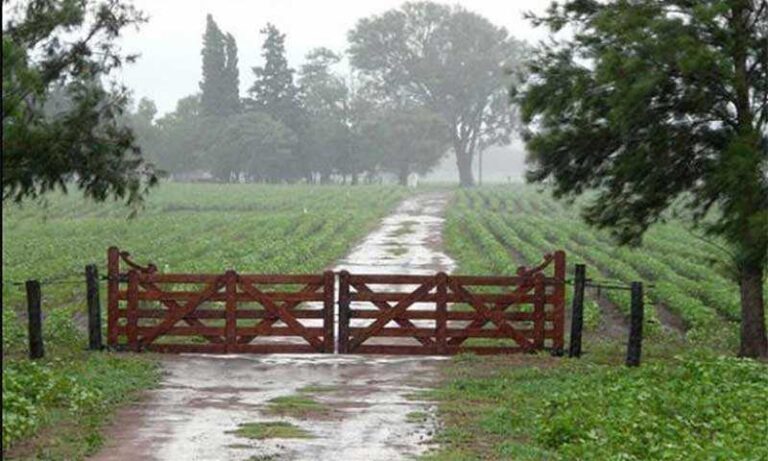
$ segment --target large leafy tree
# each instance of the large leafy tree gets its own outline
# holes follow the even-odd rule
[[[567,26],[566,35],[538,49],[532,63],[532,79],[521,95],[524,119],[532,130],[527,143],[534,166],[529,178],[535,181],[553,181],[557,196],[577,194],[589,189],[598,191],[584,215],[591,224],[612,229],[622,243],[637,243],[650,225],[665,218],[664,212],[674,205],[688,208],[697,225],[728,243],[740,287],[742,309],[740,355],[768,357],[763,288],[768,251],[768,3],[764,0],[623,0],[607,2],[572,0],[551,6],[546,15],[532,19],[557,33]]]
[[[234,37],[221,31],[210,14],[206,18],[206,29],[203,36],[202,61],[202,79],[199,85],[201,92],[201,108],[203,116],[226,116],[239,112],[239,78],[237,48]]]
[[[57,187],[65,191],[72,181],[89,197],[100,200],[113,196],[136,204],[157,178],[153,168],[143,158],[130,128],[125,124],[123,115],[129,103],[127,88],[105,81],[113,72],[135,57],[122,55],[114,42],[125,28],[140,25],[146,19],[130,4],[120,0],[30,0],[18,2],[3,1],[3,11],[6,21],[3,26],[2,121],[3,200],[19,201],[38,196]],[[63,103],[55,110],[46,107],[46,102],[54,91]]]
[[[363,132],[382,169],[395,175],[400,185],[406,185],[408,177],[411,173],[425,174],[435,167],[450,146],[444,120],[438,115],[418,105],[410,104],[396,104],[379,108],[376,115],[368,119]]]
[[[226,181],[237,181],[245,174],[246,179],[263,182],[276,182],[285,176],[286,160],[296,145],[296,138],[292,131],[282,123],[261,112],[248,112],[230,118],[219,132],[210,152],[212,161],[211,170],[217,178]]]
[[[444,119],[455,155],[462,187],[474,185],[471,165],[478,149],[508,142],[513,123],[513,112],[507,102],[507,88],[512,70],[516,70],[523,46],[509,37],[505,29],[494,25],[485,18],[457,6],[451,7],[430,2],[404,3],[400,8],[361,20],[349,34],[351,63],[396,99],[413,98]]]
[[[226,117],[202,117],[201,98],[199,94],[195,94],[179,99],[174,112],[167,114],[156,121],[156,133],[155,142],[147,147],[147,154],[156,159],[158,166],[175,174],[189,173],[197,169],[208,168],[210,164],[214,164],[216,159],[210,159],[208,153],[213,142],[212,138],[221,128]]]

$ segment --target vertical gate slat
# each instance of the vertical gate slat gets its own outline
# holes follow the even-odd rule
[[[325,353],[334,353],[334,318],[334,308],[335,294],[334,290],[335,278],[333,271],[324,271],[323,278],[324,283],[323,288],[323,317],[324,341],[323,348]]]
[[[139,350],[138,337],[138,301],[139,273],[135,269],[131,269],[128,274],[127,301],[127,310],[126,315],[127,319],[126,328],[126,333],[129,349],[136,352]]]
[[[107,271],[108,279],[107,324],[107,342],[109,347],[116,348],[118,341],[118,333],[119,297],[119,251],[117,247],[110,247],[108,251]]]
[[[534,277],[534,320],[533,333],[534,347],[540,349],[544,347],[545,335],[545,287],[543,274],[537,273]]]
[[[339,309],[338,322],[338,353],[349,353],[349,343],[350,303],[350,284],[348,271],[342,271],[339,275],[339,294],[338,305]]]
[[[560,353],[564,350],[565,309],[565,289],[566,267],[566,255],[564,251],[560,250],[555,252],[554,267],[554,278],[556,279],[552,304],[554,312],[553,330],[553,343],[552,347],[555,352]]]
[[[226,284],[225,288],[226,292],[225,317],[225,351],[228,353],[232,352],[237,340],[236,336],[237,316],[237,292],[238,276],[235,271],[230,270],[226,272]]]
[[[443,272],[441,272],[436,275],[437,286],[436,284],[436,331],[437,353],[442,354],[446,353],[447,339],[447,275]]]

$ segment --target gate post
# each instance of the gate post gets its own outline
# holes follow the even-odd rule
[[[139,352],[138,331],[137,332],[138,324],[138,301],[139,273],[136,269],[131,269],[128,274],[127,303],[127,310],[126,315],[127,319],[126,326],[126,333],[129,351]]]
[[[533,341],[535,349],[542,349],[545,344],[545,305],[546,297],[544,280],[544,276],[540,273],[536,273],[534,277],[534,309],[533,316],[534,320],[533,331]]]
[[[351,300],[350,293],[349,272],[345,270],[340,272],[339,277],[339,296],[338,305],[339,309],[338,322],[338,353],[349,353],[349,335],[350,313],[350,306]]]
[[[335,274],[331,271],[325,271],[323,275],[323,295],[324,299],[323,304],[323,318],[324,338],[323,351],[326,353],[334,353],[334,324],[335,314],[334,310],[335,292]]]
[[[447,276],[445,272],[439,272],[436,276],[436,331],[437,353],[440,354],[445,354],[447,350]]]
[[[85,267],[87,295],[88,317],[89,341],[88,350],[102,350],[101,314],[101,309],[99,296],[98,275],[97,265],[90,264]]]
[[[626,365],[630,367],[635,367],[640,365],[641,355],[644,311],[643,292],[643,284],[640,282],[631,282],[631,305],[629,338],[627,350]]]
[[[225,308],[225,353],[235,352],[237,341],[236,333],[237,319],[237,292],[238,274],[233,270],[228,270],[225,274],[226,281],[225,284],[226,295]]]
[[[554,275],[555,281],[552,304],[553,314],[554,318],[553,323],[554,334],[552,342],[553,352],[557,355],[562,355],[564,347],[565,309],[566,256],[565,251],[559,250],[554,253]]]
[[[44,357],[44,346],[42,328],[41,295],[41,290],[39,280],[26,280],[25,285],[27,298],[28,316],[28,329],[29,359],[38,359]]]
[[[107,306],[107,341],[108,347],[115,349],[118,344],[118,333],[117,329],[118,325],[119,303],[118,297],[119,295],[119,280],[120,272],[119,249],[113,246],[108,249],[107,271],[108,279]]]
[[[569,356],[577,358],[581,355],[583,320],[584,294],[586,279],[586,266],[583,264],[578,264],[575,266],[574,283],[574,293],[572,303],[572,315],[570,339]]]

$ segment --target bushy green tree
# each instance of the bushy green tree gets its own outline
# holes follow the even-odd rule
[[[198,169],[205,169],[213,161],[209,159],[209,151],[212,144],[211,137],[221,128],[223,117],[202,117],[200,94],[186,96],[178,101],[175,111],[160,118],[156,121],[156,140],[151,146],[147,146],[147,153],[155,158],[158,165],[174,175],[191,172]]]
[[[369,141],[368,147],[372,149],[382,170],[395,174],[400,185],[407,185],[408,176],[412,173],[425,174],[435,167],[446,152],[450,145],[444,120],[438,115],[418,105],[405,103],[381,107],[374,116],[367,120],[363,133]]]
[[[768,255],[768,3],[764,0],[623,0],[600,2],[593,0],[572,0],[553,5],[544,16],[532,18],[535,23],[549,27],[554,34],[568,27],[566,35],[538,48],[531,63],[532,79],[520,95],[524,118],[531,130],[527,143],[533,163],[531,181],[552,181],[559,197],[595,190],[597,194],[584,214],[589,223],[612,229],[622,243],[637,243],[648,227],[662,219],[673,204],[689,209],[699,226],[728,243],[741,293],[741,356],[768,357],[763,286]]]
[[[19,201],[38,196],[58,187],[66,191],[70,180],[89,197],[100,201],[112,196],[136,203],[157,180],[156,172],[143,158],[130,128],[122,122],[129,100],[126,88],[106,80],[126,62],[132,62],[135,57],[122,55],[114,43],[126,27],[135,27],[145,21],[144,16],[129,3],[118,0],[28,0],[16,2],[3,1],[4,11],[8,16],[3,27],[2,140],[3,200]],[[54,109],[45,103],[55,91],[61,104]]]
[[[258,112],[249,112],[229,118],[218,134],[209,154],[211,171],[219,179],[227,182],[240,180],[244,176],[247,180],[263,182],[276,182],[285,177],[286,161],[295,147],[296,137],[288,127],[266,114]]]

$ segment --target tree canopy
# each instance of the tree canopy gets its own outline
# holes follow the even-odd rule
[[[593,0],[573,0],[552,5],[545,16],[531,18],[536,24],[548,27],[555,34],[568,27],[567,35],[539,47],[530,63],[531,79],[519,95],[524,120],[529,128],[527,143],[533,167],[528,178],[538,182],[552,180],[557,196],[571,196],[590,190],[598,191],[585,212],[586,221],[612,230],[622,243],[638,243],[649,226],[662,220],[672,205],[688,209],[696,225],[728,242],[741,289],[742,310],[741,355],[768,356],[762,283],[768,257],[768,2],[751,0],[714,0],[695,2],[684,0],[651,0],[600,2]]]
[[[206,17],[206,29],[203,37],[202,60],[202,80],[200,84],[202,114],[208,116],[225,116],[237,113],[240,109],[238,60],[237,55],[237,47],[234,37],[230,34],[225,34],[221,31],[210,14]]]
[[[481,16],[458,6],[452,7],[431,2],[404,3],[400,8],[360,20],[349,34],[351,64],[360,70],[384,92],[395,99],[406,98],[415,100],[444,119],[456,160],[462,186],[474,185],[471,167],[475,152],[491,145],[507,143],[514,125],[514,112],[508,103],[507,92],[525,48],[523,44],[510,37],[504,28],[496,26]]]
[[[2,151],[3,173],[3,200],[20,201],[38,196],[56,188],[66,191],[71,180],[89,197],[99,200],[112,196],[136,203],[157,179],[154,169],[142,156],[131,129],[124,123],[123,115],[129,101],[127,88],[105,80],[126,62],[132,62],[135,57],[122,55],[114,42],[126,27],[136,27],[145,21],[144,16],[130,4],[119,0],[90,1],[86,0],[29,0],[8,9],[10,13],[3,27],[3,81],[2,90],[3,120]],[[59,103],[55,111],[45,102],[56,92]]]

